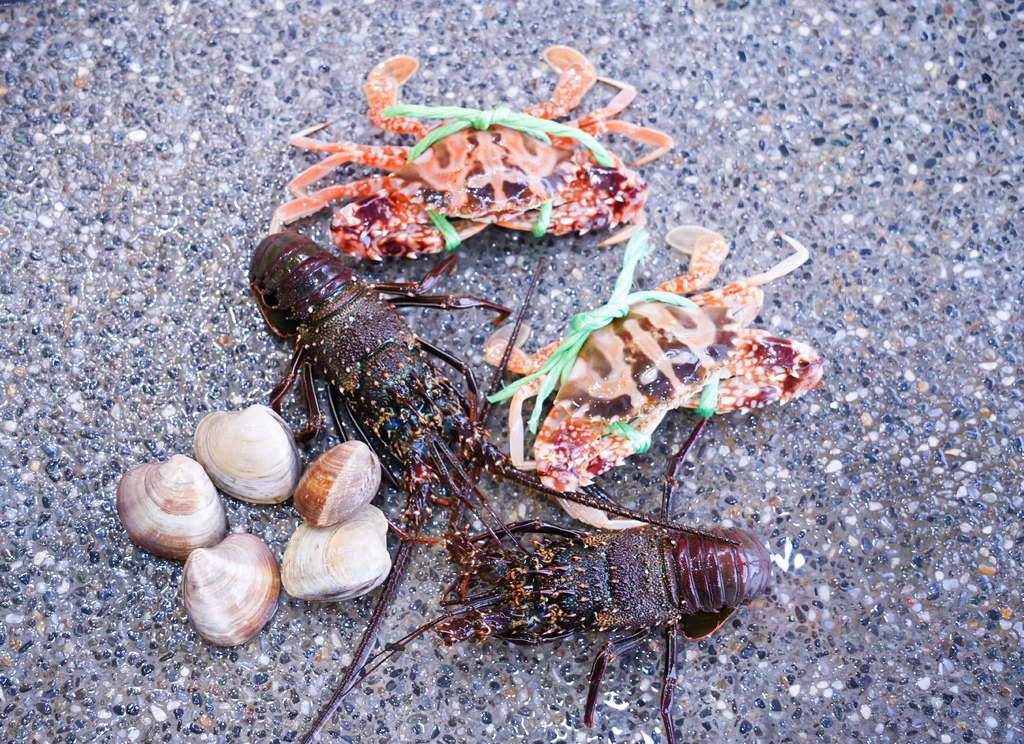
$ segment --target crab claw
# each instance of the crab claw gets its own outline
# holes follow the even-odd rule
[[[397,88],[403,84],[419,67],[419,62],[410,56],[400,55],[387,59],[379,64],[369,73],[365,85],[367,92],[371,89],[383,91],[385,90],[397,92]]]
[[[799,397],[808,392],[819,384],[823,373],[823,361],[812,348],[794,341],[794,346],[798,349],[799,353],[791,371],[786,390],[790,399]]]
[[[443,241],[434,240],[435,245],[429,242],[429,236],[422,235],[423,227],[414,223],[419,211],[402,193],[393,192],[378,194],[351,202],[335,213],[331,226],[332,237],[339,249],[347,254],[379,260],[384,256],[405,256],[410,257],[423,253],[437,252],[443,245]]]
[[[546,418],[534,445],[539,477],[545,485],[562,492],[572,492],[591,484],[597,475],[620,464],[633,453],[633,446],[628,440],[614,435],[609,436],[603,422],[579,417],[572,417],[564,407],[556,403]]]
[[[590,63],[582,53],[572,47],[557,45],[549,47],[543,51],[542,56],[557,72],[562,72],[570,65],[576,63],[590,67]]]

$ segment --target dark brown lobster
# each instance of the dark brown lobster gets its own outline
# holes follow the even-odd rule
[[[480,470],[541,492],[670,529],[711,536],[708,532],[686,528],[618,506],[594,490],[565,495],[545,487],[533,474],[522,473],[489,440],[478,416],[476,383],[467,364],[416,336],[395,308],[409,305],[450,309],[481,307],[505,313],[506,309],[479,298],[425,295],[454,261],[453,255],[416,284],[369,284],[362,281],[337,257],[295,233],[272,234],[259,244],[251,261],[250,283],[269,326],[280,336],[296,338],[295,352],[281,381],[270,396],[275,410],[298,378],[307,409],[307,423],[299,439],[312,439],[322,425],[313,387],[313,370],[326,377],[335,400],[361,437],[377,454],[394,485],[409,494],[397,553],[369,625],[338,688],[303,740],[308,742],[329,719],[369,658],[387,607],[391,605],[432,506],[450,507],[449,534],[458,534],[464,508],[489,510],[475,483]],[[429,358],[431,353],[465,374],[471,397],[465,397]]]
[[[653,526],[617,531],[581,532],[537,521],[506,525],[506,532],[539,534],[532,551],[506,546],[492,532],[471,538],[451,537],[453,557],[466,568],[453,587],[459,596],[445,601],[448,611],[394,644],[372,668],[379,666],[421,633],[432,629],[448,647],[467,639],[501,638],[513,643],[534,645],[554,641],[578,632],[609,632],[617,635],[603,646],[593,663],[583,721],[588,728],[593,722],[601,680],[614,658],[640,646],[656,627],[665,627],[666,653],[660,708],[668,743],[676,742],[671,713],[677,676],[676,655],[678,633],[691,640],[707,636],[721,626],[739,606],[762,594],[770,577],[770,558],[763,544],[749,531],[732,528],[701,535]]]

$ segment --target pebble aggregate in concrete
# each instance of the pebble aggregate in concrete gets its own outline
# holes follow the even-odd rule
[[[612,2],[234,2],[171,0],[158,3],[38,2],[0,10],[0,528],[0,729],[6,742],[266,742],[296,740],[341,672],[368,616],[369,600],[323,606],[285,599],[267,630],[243,647],[222,651],[202,642],[186,622],[178,592],[182,565],[148,555],[128,542],[113,512],[115,482],[134,463],[190,452],[192,430],[204,412],[264,401],[290,351],[267,332],[247,291],[247,260],[291,176],[317,158],[286,146],[287,134],[324,120],[326,136],[370,144],[399,143],[366,120],[361,84],[372,65],[395,53],[416,55],[423,65],[402,91],[408,103],[525,107],[547,97],[555,79],[538,54],[551,43],[577,46],[609,77],[634,83],[640,95],[624,118],[671,133],[678,148],[643,171],[650,187],[650,228],[657,240],[676,223],[709,225],[736,242],[720,282],[763,269],[786,252],[768,236],[782,230],[807,243],[813,257],[799,272],[769,287],[759,325],[811,343],[829,360],[821,388],[786,408],[714,420],[686,486],[682,516],[700,525],[733,524],[760,531],[776,556],[776,577],[767,598],[739,611],[717,635],[683,647],[675,727],[686,742],[1024,742],[1022,400],[1021,82],[1024,9],[1019,3],[709,2],[695,4]],[[349,696],[325,740],[356,742],[664,742],[659,710],[663,642],[657,637],[610,669],[592,731],[580,724],[590,663],[603,640],[584,634],[550,646],[519,648],[495,641],[445,650],[426,637]],[[595,247],[601,236],[538,238],[493,229],[467,243],[447,287],[517,305],[538,257],[548,261],[532,320],[537,344],[552,341],[575,312],[596,306],[611,288],[621,251]],[[604,483],[625,501],[654,509],[665,460],[685,438],[693,416],[677,412],[659,429],[651,452],[610,474]],[[436,546],[421,550],[382,637],[391,641],[433,614],[452,571]],[[418,332],[471,360],[482,374],[486,317],[471,313],[409,315]],[[231,501],[229,526],[262,536],[279,556],[298,519],[289,505],[266,508]],[[567,519],[528,494],[487,481],[485,490],[503,517]],[[359,264],[366,276],[394,281],[421,276],[430,261]],[[649,288],[680,269],[663,250],[642,266],[638,282]],[[301,222],[304,234],[326,241],[326,214]],[[612,94],[598,84],[584,103],[593,109]],[[397,516],[403,499],[385,490],[382,506]],[[346,181],[369,173],[354,167],[338,173]]]

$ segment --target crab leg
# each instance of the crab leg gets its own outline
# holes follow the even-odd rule
[[[603,107],[592,112],[577,120],[570,123],[574,127],[585,128],[599,122],[611,118],[629,106],[636,96],[637,91],[632,85],[607,78],[601,77],[597,79],[606,84],[619,88],[619,92]]]
[[[699,306],[725,306],[733,309],[736,314],[740,316],[741,324],[746,325],[753,321],[762,306],[764,297],[759,285],[770,282],[792,272],[808,260],[809,254],[804,246],[790,237],[782,235],[782,239],[794,250],[794,255],[780,262],[766,272],[744,278],[722,288],[692,296],[691,300]],[[665,287],[672,282],[659,286],[658,290],[675,291]]]
[[[642,227],[645,221],[643,211],[637,215],[621,220],[621,213],[617,214],[610,209],[603,214],[599,213],[600,219],[595,214],[595,210],[579,201],[569,201],[554,206],[547,232],[554,235],[560,235],[576,232],[584,233],[602,227],[613,227],[621,222],[633,222],[628,226],[598,245],[604,246],[614,244],[624,241],[634,232]],[[505,228],[531,232],[538,218],[537,212],[532,211],[515,218],[502,220],[494,223]]]
[[[729,252],[729,245],[721,235],[702,227],[689,225],[675,228],[666,236],[666,241],[675,251],[690,256],[688,272],[656,287],[660,291],[682,294],[689,293],[708,286],[719,270],[721,264]]]
[[[594,124],[579,127],[594,136],[606,132],[611,132],[623,135],[635,141],[655,147],[652,151],[632,163],[629,167],[638,167],[658,159],[671,150],[674,142],[670,136],[662,132],[645,127],[618,120],[594,122]]]
[[[531,355],[526,354],[521,348],[528,339],[530,332],[530,327],[524,324],[521,329],[515,342],[506,366],[508,370],[520,375],[527,375],[536,372],[540,367],[555,350],[561,341],[556,342]],[[492,366],[497,366],[504,354],[513,328],[513,324],[508,324],[493,332],[485,343],[484,348],[485,361]]]
[[[368,116],[379,129],[399,133],[410,133],[420,139],[434,127],[404,116],[384,117],[383,110],[396,104],[400,87],[419,67],[418,61],[409,56],[401,55],[389,59],[377,65],[369,74],[364,85],[364,92],[370,105]]]
[[[344,198],[356,198],[369,196],[392,187],[396,179],[388,177],[374,177],[353,182],[348,184],[331,186],[307,195],[303,195],[279,207],[273,214],[269,233],[273,234],[280,231],[285,225],[315,213],[332,202]]]
[[[632,85],[611,79],[599,77],[600,82],[619,88],[619,92],[602,108],[592,112],[577,120],[568,123],[575,126],[594,136],[607,132],[612,132],[624,135],[635,141],[654,146],[656,149],[634,162],[630,167],[637,167],[656,160],[668,152],[673,147],[673,140],[669,135],[652,129],[629,123],[610,119],[628,106],[636,96],[636,90]]]
[[[598,243],[598,247],[605,247],[619,244],[626,241],[638,230],[644,227],[646,223],[646,214],[641,212],[633,224],[628,225],[608,238]]]
[[[594,68],[582,53],[569,47],[561,46],[552,46],[543,52],[544,59],[557,71],[561,74],[550,101],[538,104],[525,110],[524,114],[544,119],[553,119],[568,116],[571,110],[580,104],[583,96],[592,86],[596,79]]]
[[[674,143],[670,136],[662,132],[637,125],[617,120],[599,120],[579,125],[580,129],[594,136],[609,132],[621,134],[635,141],[654,146],[654,150],[632,163],[629,167],[637,167],[654,161],[670,151]],[[569,138],[561,137],[554,137],[551,142],[559,147],[568,148],[576,147],[577,143]]]
[[[291,145],[312,151],[327,152],[333,154],[302,172],[288,184],[289,191],[296,196],[303,196],[302,189],[326,176],[329,172],[341,165],[352,162],[392,172],[404,167],[410,148],[385,146],[367,146],[351,143],[328,142],[314,139],[306,135],[326,126],[322,124],[291,136],[289,140]]]

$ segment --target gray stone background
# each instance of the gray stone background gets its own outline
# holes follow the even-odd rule
[[[178,590],[182,565],[141,552],[123,533],[113,509],[116,479],[135,463],[191,452],[191,433],[204,413],[265,400],[290,351],[267,332],[247,289],[247,262],[290,178],[316,158],[286,146],[287,135],[318,121],[331,122],[324,137],[373,144],[402,142],[369,123],[360,86],[373,65],[392,54],[410,53],[423,63],[402,94],[409,103],[524,107],[547,98],[556,78],[539,56],[552,43],[581,48],[605,75],[635,83],[640,94],[624,118],[671,133],[675,152],[645,168],[653,239],[684,222],[710,226],[736,242],[719,282],[762,270],[786,253],[768,237],[780,229],[808,244],[811,261],[771,287],[758,325],[811,343],[828,359],[821,387],[792,406],[714,419],[686,487],[680,517],[705,526],[727,521],[762,533],[778,563],[771,591],[709,639],[682,646],[676,719],[680,742],[1019,742],[1024,740],[1021,599],[1022,475],[1021,165],[1022,6],[1013,2],[913,3],[710,2],[690,6],[631,2],[229,2],[174,0],[152,3],[43,2],[0,9],[0,490],[0,726],[4,741],[292,741],[306,726],[342,670],[368,616],[369,601],[316,605],[284,597],[272,623],[248,645],[222,651],[200,640],[184,618]],[[427,636],[349,696],[326,738],[345,741],[665,742],[658,711],[663,645],[659,635],[609,671],[593,730],[580,723],[589,668],[603,638],[583,635],[535,650],[491,642],[445,650]],[[447,287],[517,306],[538,257],[549,258],[532,318],[537,344],[554,340],[573,313],[599,305],[612,286],[622,248],[597,248],[598,235],[538,239],[492,228],[466,245]],[[688,434],[694,415],[677,411],[658,432],[652,449],[603,481],[622,499],[653,510],[666,459]],[[383,636],[393,640],[432,615],[453,570],[435,545],[420,551]],[[484,313],[409,313],[417,332],[473,361],[483,375]],[[229,527],[264,537],[279,556],[298,519],[290,505],[266,508],[230,501]],[[483,487],[504,517],[569,519],[530,494],[486,480]],[[367,278],[415,279],[433,263],[429,260],[358,265]],[[643,264],[637,282],[647,289],[682,268],[667,249]],[[305,235],[327,241],[325,212],[298,225]],[[384,488],[378,503],[397,516],[404,498]],[[613,91],[598,85],[583,107],[598,107]],[[339,182],[366,174],[356,167],[338,172]],[[626,155],[633,146],[612,136],[609,145]]]

